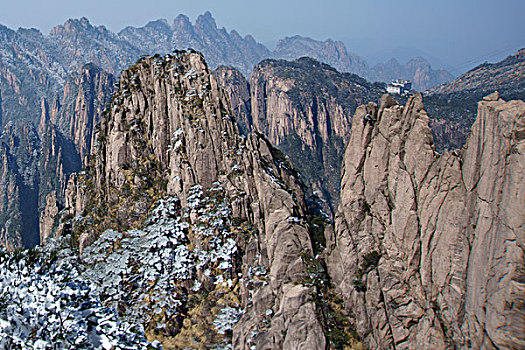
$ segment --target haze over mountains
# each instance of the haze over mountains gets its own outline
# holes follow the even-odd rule
[[[155,52],[162,53],[170,52],[174,47],[183,48],[191,47],[204,53],[205,57],[209,57],[209,63],[213,69],[219,65],[230,65],[240,70],[245,76],[249,75],[254,65],[266,58],[271,58],[292,60],[304,56],[308,56],[330,65],[342,72],[352,72],[372,81],[379,81],[390,82],[393,78],[414,80],[415,88],[422,91],[436,85],[452,80],[452,76],[442,69],[432,70],[429,63],[420,57],[403,66],[398,64],[393,73],[381,66],[370,67],[364,60],[354,53],[348,52],[343,42],[330,40],[320,41],[299,36],[286,37],[278,41],[275,50],[271,51],[248,35],[243,38],[234,30],[229,33],[223,28],[219,29],[210,13],[206,13],[198,17],[193,26],[187,16],[179,15],[170,26],[166,20],[160,20],[152,22],[141,28],[127,27],[117,35],[140,47],[142,51],[149,53]]]
[[[116,34],[85,19],[69,20],[44,36],[38,30],[0,28],[0,344],[0,348],[79,349],[103,348],[252,350],[257,349],[491,349],[524,347],[523,263],[525,215],[525,125],[524,50],[498,63],[481,65],[452,82],[423,93],[397,95],[398,102],[385,93],[386,83],[367,81],[409,77],[418,87],[432,86],[451,77],[417,57],[402,65],[394,59],[372,67],[335,40],[318,41],[300,36],[285,37],[271,51],[248,36],[218,28],[209,11],[192,23],[182,14],[172,24],[162,19],[139,28],[128,27]]]
[[[203,52],[212,68],[222,65],[234,66],[246,76],[250,73],[254,65],[266,58],[275,58],[294,59],[304,56],[309,56],[333,66],[343,72],[353,72],[369,80],[390,82],[391,77],[414,80],[414,87],[421,91],[425,90],[435,85],[450,81],[453,76],[441,69],[433,70],[425,60],[420,58],[411,61],[404,66],[391,62],[371,67],[360,57],[348,51],[342,42],[329,40],[319,41],[298,36],[287,37],[279,41],[274,51],[269,50],[249,35],[242,37],[234,30],[228,32],[223,28],[218,28],[211,14],[207,12],[199,16],[193,25],[185,15],[178,15],[171,25],[165,20],[154,21],[141,28],[128,27],[116,34],[108,30],[103,26],[94,26],[85,18],[68,20],[65,24],[53,28],[48,36],[43,35],[36,30],[21,29],[16,32],[3,28],[6,38],[26,42],[31,53],[40,50],[45,54],[44,62],[56,60],[57,62],[48,62],[55,74],[62,76],[63,70],[71,72],[80,68],[84,62],[92,62],[113,74],[117,74],[143,54],[164,54],[176,49],[185,49],[190,47]]]

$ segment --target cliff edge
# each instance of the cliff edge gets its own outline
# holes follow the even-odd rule
[[[479,102],[477,119],[462,151],[435,152],[432,136],[420,93],[411,98],[403,108],[386,94],[379,105],[371,104],[359,107],[353,119],[351,135],[343,163],[341,201],[335,218],[335,233],[327,235],[329,250],[327,261],[328,269],[349,310],[353,310],[358,331],[370,348],[384,349],[443,348],[509,348],[516,349],[525,347],[524,278],[525,204],[525,102],[519,101],[504,102],[496,92]]]

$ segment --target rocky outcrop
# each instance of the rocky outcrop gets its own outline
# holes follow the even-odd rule
[[[39,186],[40,190],[39,205],[37,213],[43,210],[47,202],[46,196],[51,192],[56,191],[59,203],[63,203],[65,190],[70,175],[80,170],[82,166],[82,162],[80,156],[71,140],[62,134],[55,125],[49,124],[41,135],[41,139],[39,163]]]
[[[2,205],[0,209],[0,217],[4,223],[0,229],[0,233],[1,245],[7,249],[12,250],[22,246],[22,238],[20,234],[20,211],[18,210],[19,198],[20,198],[19,191],[16,181],[16,174],[14,171],[14,163],[11,155],[6,145],[2,144],[0,151],[0,158],[2,162],[0,165],[0,183],[4,190],[0,193],[0,197]]]
[[[264,61],[255,67],[248,85],[239,72],[231,68],[221,67],[215,71],[219,84],[227,91],[238,122],[243,130],[253,127],[267,137],[285,153],[300,172],[305,181],[324,202],[323,206],[326,212],[332,215],[338,203],[340,184],[339,168],[342,161],[342,156],[350,134],[350,117],[355,111],[358,105],[379,99],[384,90],[379,84],[372,84],[356,76],[339,72],[312,59],[304,58],[292,62],[271,60]],[[433,118],[431,122],[432,131],[435,136],[438,151],[462,144],[466,136],[463,125],[443,118]]]
[[[82,166],[87,160],[94,142],[93,137],[94,130],[103,111],[109,102],[113,88],[113,76],[90,64],[83,67],[82,71],[65,85],[62,103],[57,96],[51,107],[44,98],[41,105],[42,112],[38,130],[39,135],[38,146],[39,150],[36,156],[38,167],[35,171],[38,175],[38,204],[26,212],[27,220],[35,216],[39,221],[39,226],[33,227],[33,235],[39,235],[40,242],[44,242],[56,228],[59,220],[58,212],[64,205],[67,183],[71,174],[80,170]]]
[[[60,209],[56,191],[53,191],[47,195],[46,199],[46,203],[43,211],[41,212],[39,224],[40,242],[44,243],[48,237],[52,234],[55,228],[59,213]]]
[[[209,196],[221,187],[230,205],[224,216],[249,224],[253,230],[247,237],[240,233],[234,236],[239,252],[239,262],[234,271],[235,280],[240,306],[244,311],[232,331],[233,348],[248,349],[253,345],[269,349],[324,348],[326,344],[323,319],[319,314],[318,305],[309,297],[313,287],[305,285],[306,271],[305,259],[313,256],[304,192],[290,164],[263,136],[254,134],[244,137],[239,133],[227,100],[200,54],[179,52],[172,56],[145,58],[123,73],[109,111],[104,115],[97,136],[98,144],[91,163],[85,172],[71,178],[66,201],[70,215],[81,214],[85,223],[74,221],[73,236],[85,242],[97,237],[109,227],[121,230],[140,225],[145,215],[158,199],[175,195],[184,207],[192,208],[198,190]],[[240,281],[249,278],[255,268],[264,271],[265,277],[254,287]],[[174,334],[159,336],[165,344],[172,344],[168,339],[179,339],[187,336]],[[187,221],[190,227],[197,227],[197,210],[189,214]],[[206,243],[193,236],[192,247],[199,247]],[[185,325],[196,321],[192,318],[181,322]],[[205,273],[198,280],[206,284]]]
[[[327,261],[329,271],[349,310],[353,312],[358,331],[370,348],[380,349],[445,348],[523,348],[524,307],[521,300],[525,286],[523,282],[524,231],[525,205],[523,173],[525,138],[525,103],[521,101],[505,102],[494,95],[479,103],[478,118],[462,151],[436,153],[421,95],[415,95],[403,108],[388,96],[383,97],[379,107],[373,104],[359,107],[353,119],[352,130],[343,165],[341,200],[335,220],[335,233],[327,235],[329,251]]]
[[[327,212],[331,212],[338,200],[339,184],[339,169],[351,126],[350,117],[358,105],[379,99],[384,90],[382,84],[372,84],[355,75],[340,73],[331,67],[308,58],[303,58],[292,62],[269,60],[261,62],[254,70],[250,78],[252,122],[254,128],[265,135],[286,154],[290,156],[293,164],[300,170],[306,181],[327,203]]]
[[[39,242],[39,218],[46,205],[46,195],[52,191],[56,191],[59,202],[63,201],[64,191],[70,173],[77,171],[81,168],[79,153],[85,159],[89,153],[93,128],[111,95],[113,81],[113,77],[92,65],[85,66],[80,75],[69,77],[66,71],[67,67],[56,52],[53,44],[36,30],[19,30],[15,32],[1,27],[2,39],[0,43],[0,89],[2,93],[1,109],[5,128],[3,138],[11,140],[5,142],[8,147],[2,171],[13,175],[7,177],[12,185],[6,187],[5,200],[0,218],[0,226],[6,227],[17,243],[6,244],[10,249],[34,245]],[[17,188],[16,192],[7,188]]]

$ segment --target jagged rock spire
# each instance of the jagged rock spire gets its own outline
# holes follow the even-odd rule
[[[39,134],[41,135],[45,130],[45,129],[50,122],[49,106],[47,101],[44,97],[41,102],[41,115],[39,124],[38,129]]]

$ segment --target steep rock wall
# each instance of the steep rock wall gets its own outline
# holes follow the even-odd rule
[[[39,243],[38,232],[38,219],[30,213],[38,207],[38,192],[39,188],[38,161],[40,150],[40,142],[36,130],[28,123],[19,121],[8,123],[0,136],[0,155],[2,160],[0,164],[0,185],[3,190],[0,196],[0,222],[4,224],[0,226],[0,238],[2,246],[11,250],[27,246],[33,246]]]
[[[504,102],[495,93],[479,103],[478,116],[465,146],[461,152],[436,153],[421,95],[413,96],[404,108],[387,96],[383,97],[379,108],[373,104],[360,107],[353,118],[352,131],[343,166],[341,200],[335,220],[335,234],[328,235],[329,251],[327,262],[330,273],[349,310],[353,310],[358,331],[371,348],[385,349],[440,348],[520,348],[524,346],[523,329],[524,325],[523,290],[525,195],[523,164],[524,160],[525,103],[521,101]]]
[[[248,135],[252,130],[251,102],[250,89],[248,82],[241,72],[232,67],[220,66],[213,73],[219,85],[225,92],[229,100],[241,133]]]
[[[93,64],[89,64],[82,67],[79,73],[72,77],[65,86],[61,103],[55,102],[58,106],[59,111],[55,111],[51,121],[58,126],[62,133],[74,143],[79,154],[83,162],[85,163],[92,150],[94,130],[104,109],[109,105],[114,88],[115,78],[111,75]]]

